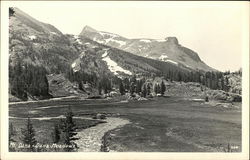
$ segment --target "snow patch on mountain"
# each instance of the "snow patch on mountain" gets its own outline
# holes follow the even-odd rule
[[[79,39],[75,40],[80,44],[82,44],[82,43]]]
[[[74,39],[75,38],[77,43],[80,44],[82,44],[82,41],[81,43],[80,39],[78,35],[74,35]]]
[[[108,54],[107,49],[104,54],[103,53],[102,58],[106,57]]]
[[[108,66],[108,69],[116,75],[120,75],[119,74],[118,72],[122,72],[128,75],[133,75],[131,74],[133,73],[128,70],[126,70],[119,66],[116,62],[111,59],[109,58],[111,57],[106,56],[106,57],[102,59],[102,60],[106,62]]]
[[[163,55],[166,53],[162,53],[162,54],[158,59],[162,61],[167,62],[174,63],[172,64],[178,65],[178,62],[176,62],[172,60],[169,59],[167,55]],[[152,58],[155,59],[157,58]]]
[[[76,65],[76,62],[74,62],[71,66],[73,69]]]
[[[161,60],[163,60],[167,58],[169,57],[166,55],[162,55],[158,58]],[[164,54],[164,53],[163,52],[163,54]]]
[[[49,32],[52,34],[56,35],[58,33],[54,32]]]
[[[85,52],[82,52],[80,55],[80,57],[81,59],[86,56]]]
[[[89,48],[94,48],[92,49],[97,48],[99,47],[94,45]]]
[[[115,38],[116,37],[120,37],[118,35],[110,33],[104,32],[98,32],[103,36],[109,36]]]
[[[75,72],[79,71],[79,65],[78,67],[75,61],[74,64],[73,62],[71,66],[73,70],[73,72]]]
[[[151,41],[152,40],[146,39],[140,39],[141,42],[150,43]]]
[[[93,41],[95,41],[99,43],[104,44],[105,43],[104,40],[99,40],[95,37],[94,39],[93,37]]]
[[[120,47],[126,45],[126,42],[124,41],[114,39],[114,37],[111,37],[111,38],[99,40],[100,39],[94,38],[93,40],[99,43],[103,44],[107,44],[111,42],[114,42],[120,45]]]
[[[77,39],[80,37],[78,35],[74,35],[74,38]]]
[[[167,40],[163,39],[156,39],[157,42],[165,42]]]
[[[126,42],[124,41],[119,40],[115,40],[111,38],[109,39],[108,40],[107,38],[106,43],[113,42],[117,43],[121,46],[127,45],[126,44]]]
[[[165,61],[168,62],[178,65],[178,63],[172,60],[169,59]]]
[[[28,37],[32,40],[36,39],[37,37],[35,35],[31,35]]]

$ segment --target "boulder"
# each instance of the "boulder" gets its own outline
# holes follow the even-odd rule
[[[95,119],[106,119],[106,115],[104,114],[98,113],[92,118]]]

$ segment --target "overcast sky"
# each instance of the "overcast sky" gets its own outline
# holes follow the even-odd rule
[[[115,33],[128,38],[142,38],[163,39],[169,36],[174,36],[178,38],[180,44],[197,52],[202,60],[210,66],[222,71],[229,70],[233,71],[238,70],[241,66],[242,39],[243,31],[242,29],[244,13],[242,8],[244,4],[249,4],[246,2],[194,2],[117,2],[86,2],[82,1],[78,2],[36,2],[27,1],[23,2],[12,2],[13,6],[17,7],[40,21],[52,24],[57,28],[64,33],[74,34],[78,35],[86,24],[98,30]]]

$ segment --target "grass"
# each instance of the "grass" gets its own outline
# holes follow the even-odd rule
[[[58,124],[60,123],[60,119],[54,119],[56,118],[48,120],[43,120],[31,119],[31,122],[35,131],[35,138],[39,144],[53,144],[52,136],[53,128],[55,123]],[[21,132],[22,128],[26,128],[27,120],[28,119],[16,119],[10,118],[9,121],[11,123],[14,125],[16,134],[14,137],[14,138],[17,143],[16,144],[22,143],[22,134]],[[75,119],[73,120],[75,121],[77,128],[77,130],[81,130],[87,128],[92,127],[100,123],[104,123],[103,121],[95,120]],[[22,151],[17,148],[15,150]],[[48,151],[50,150],[46,150],[44,151]]]
[[[204,103],[191,101],[178,97],[171,97],[167,98],[161,97],[157,97],[147,101],[132,101],[128,103],[115,103],[115,100],[64,100],[56,102],[45,102],[26,105],[22,104],[14,105],[10,105],[9,112],[10,116],[21,117],[27,116],[27,111],[37,111],[30,115],[31,117],[58,116],[63,115],[69,106],[77,117],[83,115],[91,116],[97,113],[105,113],[114,116],[118,116],[122,118],[129,119],[131,123],[119,128],[107,132],[105,136],[105,146],[111,150],[125,152],[129,151],[148,152],[207,152],[223,152],[228,148],[228,144],[235,146],[233,152],[241,152],[241,109],[214,107]],[[52,122],[48,121],[42,121],[34,120],[34,128],[36,128],[38,137],[46,137],[50,130]],[[93,121],[85,121],[78,119],[77,125],[84,124],[88,126],[91,123],[100,123]],[[20,127],[25,122],[10,119],[14,125]],[[52,106],[51,108],[40,109],[38,108]],[[42,142],[50,141],[41,138]]]

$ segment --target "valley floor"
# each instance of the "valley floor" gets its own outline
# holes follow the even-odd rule
[[[81,138],[77,142],[80,151],[99,151],[102,145],[102,150],[106,151],[123,152],[225,152],[229,151],[234,152],[241,152],[241,103],[234,103],[232,107],[227,108],[222,105],[215,105],[180,97],[156,97],[145,101],[119,101],[103,99],[97,100],[65,99],[54,101],[47,101],[35,103],[30,103],[24,104],[22,103],[9,105],[9,120],[17,130],[16,141],[20,143],[20,129],[25,127],[27,114],[28,112],[36,132],[36,138],[39,143],[52,143],[50,136],[54,122],[58,122],[60,118],[70,106],[75,115],[75,120],[79,130],[77,135]],[[101,113],[107,116],[107,120],[96,120],[91,117],[97,113]]]

